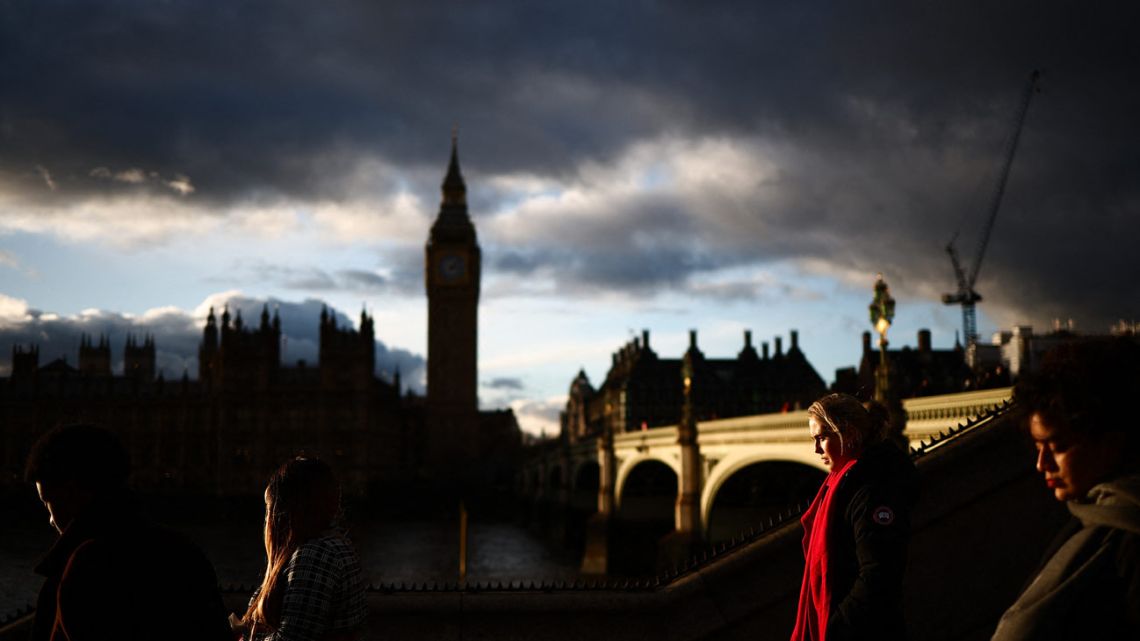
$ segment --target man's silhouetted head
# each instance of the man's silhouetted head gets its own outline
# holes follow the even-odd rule
[[[49,512],[51,523],[61,534],[76,516],[101,497],[125,488],[130,471],[129,455],[117,437],[107,430],[89,425],[69,425],[53,429],[37,440],[28,458],[24,479],[36,484],[39,497]]]

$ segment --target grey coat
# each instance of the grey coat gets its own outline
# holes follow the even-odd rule
[[[1132,475],[1092,487],[1086,500],[1069,502],[1067,506],[1079,524],[1074,534],[1064,541],[1048,559],[1032,582],[1002,617],[992,639],[996,641],[1067,639],[1133,639],[1140,629],[1140,475]]]

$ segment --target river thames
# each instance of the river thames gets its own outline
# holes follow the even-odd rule
[[[388,519],[366,506],[348,507],[345,520],[364,567],[367,584],[451,582],[458,580],[459,548],[458,507],[454,518],[402,516]],[[264,551],[261,538],[262,514],[256,502],[233,502],[209,506],[186,506],[149,500],[145,511],[160,523],[185,534],[202,547],[214,564],[221,586],[249,586],[259,581],[264,567]],[[569,580],[578,577],[577,555],[548,546],[539,534],[506,518],[474,514],[469,515],[467,581]],[[20,500],[16,506],[6,507],[0,540],[0,620],[18,609],[34,602],[42,580],[32,569],[57,537],[49,524],[46,511]]]

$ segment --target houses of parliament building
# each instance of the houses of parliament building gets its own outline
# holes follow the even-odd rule
[[[394,485],[436,481],[504,483],[512,476],[511,462],[521,446],[519,429],[512,411],[479,411],[477,404],[477,325],[481,254],[466,203],[466,191],[453,138],[449,167],[442,186],[442,203],[425,248],[425,280],[428,302],[428,388],[426,396],[401,394],[399,378],[389,383],[375,375],[374,319],[362,311],[357,328],[338,326],[334,315],[322,309],[319,321],[319,361],[314,365],[282,366],[280,318],[265,308],[254,324],[227,310],[211,310],[201,334],[197,379],[166,380],[155,372],[155,343],[150,337],[125,339],[122,375],[112,374],[112,348],[107,338],[82,338],[76,368],[61,359],[40,365],[38,347],[13,346],[10,377],[0,379],[0,491],[22,483],[23,461],[37,437],[58,424],[90,422],[114,430],[132,452],[134,486],[142,491],[224,496],[260,494],[271,471],[291,456],[303,453],[318,455],[335,465],[347,493],[363,495]]]

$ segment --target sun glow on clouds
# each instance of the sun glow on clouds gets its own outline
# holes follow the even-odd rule
[[[0,326],[17,324],[25,322],[31,318],[28,312],[27,302],[23,300],[10,297],[0,293]]]
[[[416,195],[403,190],[380,200],[359,200],[346,203],[340,202],[321,202],[311,208],[312,220],[325,238],[335,243],[348,244],[358,243],[363,239],[381,239],[412,244],[421,244],[426,237],[429,220],[424,214],[430,210]]]
[[[189,177],[179,173],[175,173],[172,179],[163,178],[158,172],[145,170],[136,167],[114,172],[106,167],[101,166],[93,169],[89,172],[89,176],[104,180],[108,180],[135,185],[143,185],[153,181],[183,196],[193,193],[195,189]]]
[[[229,300],[243,297],[242,291],[236,289],[212,294],[209,296],[193,310],[192,317],[197,321],[203,323],[212,309],[220,312],[227,304]]]
[[[342,246],[382,240],[419,244],[423,242],[428,222],[423,204],[414,194],[398,193],[383,201],[325,201],[310,205],[305,203],[239,204],[219,212],[215,206],[198,205],[169,197],[141,194],[91,198],[62,205],[50,205],[7,202],[0,196],[0,232],[21,232],[54,236],[70,243],[100,243],[119,250],[140,249],[219,233],[256,240],[275,240],[313,229],[324,242]]]
[[[41,165],[36,165],[35,169],[39,174],[43,180],[45,185],[52,191],[56,191],[58,187],[56,183],[47,169]]]
[[[185,311],[175,306],[164,306],[147,310],[137,319],[144,323],[150,323],[177,318],[182,319],[186,319],[193,324],[197,324],[198,319],[196,315],[188,317]],[[130,317],[130,315],[125,316]]]
[[[667,211],[680,212],[693,229],[709,224],[727,234],[739,233],[732,210],[754,214],[765,184],[771,184],[779,178],[779,168],[773,157],[777,150],[767,149],[757,140],[713,138],[694,139],[666,138],[634,144],[613,163],[584,162],[573,181],[563,184],[526,174],[497,176],[491,183],[502,192],[504,200],[518,203],[493,219],[488,231],[493,239],[510,244],[558,241],[605,242],[606,237],[623,246],[627,236],[598,233],[608,227],[617,232],[630,224],[628,218],[616,214],[635,208],[649,209],[647,216],[660,216]]]
[[[170,238],[199,235],[210,231],[220,223],[219,219],[168,197],[134,196],[116,196],[95,198],[58,206],[6,202],[0,197],[0,232],[21,232],[54,236],[71,243],[100,242],[122,250],[167,242]]]
[[[544,433],[548,436],[558,434],[560,430],[560,412],[565,408],[566,398],[563,394],[559,396],[552,396],[542,399],[519,399],[512,401],[509,405],[514,413],[522,431],[536,436]]]
[[[253,237],[274,240],[300,230],[302,226],[301,215],[293,208],[283,204],[276,206],[245,206],[231,211],[230,217],[235,225],[243,234]]]

